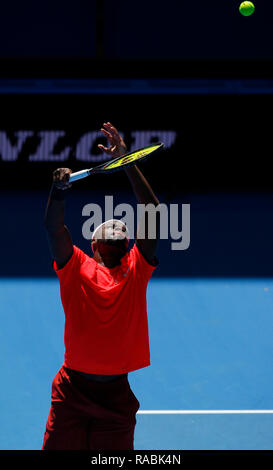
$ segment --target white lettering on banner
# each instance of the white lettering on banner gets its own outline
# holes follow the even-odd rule
[[[29,161],[64,161],[68,159],[70,150],[70,147],[68,147],[60,153],[56,154],[53,154],[54,148],[58,141],[60,137],[62,137],[66,135],[65,131],[41,131],[38,135],[41,139],[40,144],[35,154],[29,155]]]
[[[17,141],[15,145],[12,145],[12,144],[8,138],[6,132],[2,131],[0,131],[0,155],[2,160],[5,161],[16,161],[20,152],[21,151],[24,144],[28,137],[30,137],[34,135],[34,131],[19,131],[15,133],[16,141]]]
[[[138,130],[132,132],[132,136],[134,141],[131,147],[131,151],[138,150],[136,149],[142,148],[154,142],[163,142],[166,148],[170,148],[175,142],[177,135],[176,131],[153,130]]]
[[[72,146],[68,145],[58,153],[54,150],[60,138],[66,139],[67,132],[61,130],[49,130],[47,131],[40,131],[38,135],[40,142],[35,150],[28,156],[29,162],[55,162],[68,160]],[[166,149],[170,148],[175,143],[177,135],[176,131],[152,130],[137,130],[131,132],[132,142],[130,152],[143,147],[157,141],[163,142]],[[109,156],[105,153],[100,152],[97,154],[92,153],[92,149],[98,139],[104,137],[101,132],[95,131],[91,131],[82,135],[78,140],[75,151],[75,157],[77,161],[96,162],[101,162],[109,160]],[[34,131],[28,130],[14,132],[14,135],[17,143],[13,144],[5,131],[0,131],[0,157],[2,161],[15,161],[17,160],[27,138],[36,138]],[[119,133],[124,138],[123,132]]]

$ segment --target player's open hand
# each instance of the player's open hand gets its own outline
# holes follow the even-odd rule
[[[127,148],[125,143],[124,141],[115,127],[109,122],[103,124],[103,128],[101,128],[101,132],[107,137],[110,147],[106,147],[100,144],[99,143],[98,147],[109,155],[111,159],[116,158],[117,158],[123,155],[127,152]]]
[[[68,168],[58,168],[60,169],[56,169],[53,173],[53,183],[56,188],[59,189],[65,190],[71,187],[72,185],[69,181],[70,175],[72,172],[72,170]]]

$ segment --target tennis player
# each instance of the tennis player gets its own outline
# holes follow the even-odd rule
[[[64,334],[65,350],[64,363],[53,380],[51,398],[51,405],[45,431],[42,450],[129,450],[134,448],[134,433],[136,422],[136,414],[140,405],[130,387],[128,373],[150,365],[150,361],[146,296],[147,285],[158,262],[155,256],[157,240],[137,237],[132,249],[128,250],[129,236],[127,228],[124,223],[118,220],[109,220],[97,228],[93,234],[90,256],[73,244],[69,231],[64,222],[65,210],[65,195],[71,186],[69,182],[70,168],[60,168],[53,172],[53,182],[46,209],[45,224],[53,260],[53,266],[59,279],[61,299],[65,315],[65,330]],[[125,170],[130,181],[138,202],[142,204],[153,203],[156,207],[159,202],[141,171],[135,165]],[[107,137],[109,147],[98,146],[114,158],[126,153],[126,145],[115,127],[110,122],[103,124],[102,133]]]

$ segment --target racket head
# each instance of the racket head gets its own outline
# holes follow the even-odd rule
[[[145,160],[152,154],[160,150],[164,147],[164,143],[159,142],[128,153],[127,153],[122,156],[109,161],[92,169],[92,173],[109,173],[122,170],[139,162]]]

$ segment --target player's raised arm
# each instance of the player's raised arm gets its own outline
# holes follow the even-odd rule
[[[154,217],[149,218],[146,212],[143,217],[139,222],[136,239],[137,244],[141,252],[148,262],[153,263],[157,244],[158,225],[159,213],[156,213]],[[146,205],[151,204],[155,207],[159,206],[159,201],[155,195],[150,185],[138,167],[135,165],[124,169],[129,179],[138,202],[140,204]],[[108,148],[102,145],[99,145],[100,148],[114,158],[125,154],[127,150],[126,146],[117,129],[108,121],[101,130],[107,138],[110,144]],[[155,237],[151,238],[148,237],[149,232],[154,232]],[[149,224],[154,223],[156,225],[152,228],[155,230],[150,230]]]
[[[158,237],[159,220],[160,214],[154,209],[159,205],[159,201],[145,177],[138,167],[135,165],[125,170],[130,181],[139,204],[147,205],[151,205],[153,214],[150,218],[148,212],[144,212],[143,216],[138,222],[136,242],[142,254],[150,264],[154,264]],[[153,227],[148,226],[153,223]],[[150,237],[149,237],[150,233],[154,234]]]
[[[66,264],[73,254],[73,243],[69,232],[64,222],[65,210],[65,199],[66,191],[71,185],[69,182],[69,177],[71,173],[71,170],[67,168],[61,168],[54,171],[53,176],[53,183],[50,192],[45,214],[45,225],[47,232],[50,249],[53,259],[56,261],[58,269],[62,268]]]

